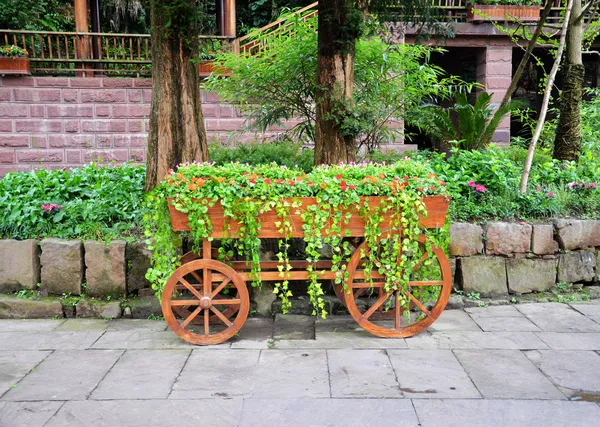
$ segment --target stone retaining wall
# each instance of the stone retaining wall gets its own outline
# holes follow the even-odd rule
[[[600,274],[600,221],[582,220],[558,220],[551,224],[535,224],[492,222],[483,226],[459,222],[451,226],[451,244],[449,249],[455,274],[455,286],[467,293],[476,292],[485,298],[545,291],[562,282],[575,283],[591,283],[597,281]],[[8,293],[23,289],[35,289],[40,282],[42,294],[53,295],[86,295],[100,298],[125,296],[131,293],[150,294],[149,285],[144,276],[149,266],[149,253],[144,244],[113,241],[109,245],[91,241],[82,242],[50,238],[42,240],[0,240],[0,293]]]

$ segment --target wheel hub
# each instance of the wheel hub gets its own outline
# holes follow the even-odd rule
[[[200,299],[200,306],[204,309],[209,309],[212,305],[212,300],[209,296],[205,296]]]

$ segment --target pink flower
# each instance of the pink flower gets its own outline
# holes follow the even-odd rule
[[[567,186],[570,190],[571,189],[574,187],[578,186],[578,183],[576,182],[570,182],[572,183],[568,183]]]
[[[57,211],[62,210],[63,207],[61,205],[55,204],[42,204],[41,207],[44,211],[56,213]]]
[[[554,193],[552,192],[550,192],[546,195],[550,198],[554,197]]]
[[[539,186],[537,186],[536,189],[536,191],[541,191],[541,187]]]
[[[267,177],[264,181],[265,184],[269,185],[271,184],[271,180],[268,178]]]
[[[597,187],[597,183],[595,182],[591,183],[588,186],[588,188],[595,188]]]
[[[476,187],[477,184],[473,181],[469,181],[468,184],[469,187]]]
[[[487,189],[485,186],[481,185],[476,185],[475,190],[479,192],[484,193],[488,190]]]

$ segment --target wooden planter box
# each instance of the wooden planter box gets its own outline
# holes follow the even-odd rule
[[[540,17],[540,6],[499,5],[472,5],[468,7],[467,21],[476,23],[498,21],[508,21],[515,20],[527,22],[537,22]]]
[[[214,72],[219,75],[224,76],[229,76],[231,71],[223,68],[214,66],[213,60],[204,60],[199,63],[198,66],[199,77],[206,77],[210,76],[210,74]]]
[[[0,57],[0,75],[30,75],[30,63],[29,58],[25,57],[9,58],[11,57]]]
[[[449,205],[449,200],[443,196],[433,196],[424,198],[428,214],[427,218],[421,217],[421,226],[428,228],[440,228],[444,226]],[[262,226],[259,236],[261,238],[281,238],[282,236],[275,224],[280,220],[274,210],[262,213],[259,217]],[[290,213],[293,230],[293,237],[299,238],[304,236],[301,215],[305,211],[307,206],[316,204],[316,198],[296,198],[303,204],[296,210],[301,213]],[[224,213],[219,201],[208,211],[213,227],[212,238],[222,238],[225,233],[224,226]],[[172,199],[168,199],[172,226],[174,231],[190,231],[187,214],[176,210],[172,203]],[[349,229],[351,236],[358,237],[364,236],[364,221],[357,212],[351,212],[352,216],[345,228]],[[229,237],[235,237],[240,225],[234,221],[230,221]],[[372,209],[379,205],[383,197],[368,197]],[[389,220],[384,220],[381,226],[381,230],[385,230]],[[289,199],[290,203],[295,199]]]

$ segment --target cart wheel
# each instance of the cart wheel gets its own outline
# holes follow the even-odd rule
[[[182,319],[186,319],[196,308],[196,306],[173,306],[173,310],[176,315]],[[239,305],[223,306],[222,314],[229,319],[239,310]],[[181,257],[181,263],[183,265],[194,260],[200,259],[200,256],[194,252],[188,252]],[[203,285],[200,281],[200,283],[192,276],[189,281],[190,284],[197,289],[202,289]],[[209,318],[209,322],[212,324],[222,324],[221,318],[213,314]],[[191,322],[192,323],[198,325],[203,325],[203,319],[199,316],[195,316]],[[183,290],[184,286],[180,284],[176,285],[176,289]],[[218,286],[218,283],[213,283],[213,287]],[[233,295],[234,298],[238,298],[238,294]]]
[[[180,337],[186,341],[194,344],[205,345],[222,343],[236,334],[241,328],[245,322],[249,311],[249,297],[246,284],[232,268],[216,260],[199,259],[191,261],[179,267],[171,276],[166,283],[162,297],[162,312],[169,327]],[[194,310],[183,316],[181,321],[176,318],[177,307],[194,307]],[[230,306],[236,306],[237,310],[230,319],[224,314]],[[210,319],[213,315],[220,320],[220,324],[211,326]],[[201,313],[203,325],[192,323]],[[228,294],[222,293],[228,289]]]
[[[364,243],[353,255],[348,266],[349,276],[344,296],[348,310],[357,323],[364,329],[374,335],[386,338],[399,338],[412,336],[424,330],[436,320],[443,311],[448,301],[452,287],[451,272],[449,262],[444,252],[439,248],[433,248],[433,256],[429,256],[425,251],[415,268],[406,291],[385,291],[385,278],[376,272],[376,267],[372,272],[372,287],[362,267],[363,261],[369,248]],[[371,293],[376,297],[375,301],[368,309],[364,308],[367,304],[357,304],[359,298],[367,296]],[[422,248],[426,241],[425,236],[421,235],[418,240]],[[382,310],[386,314],[377,318],[376,312]]]

